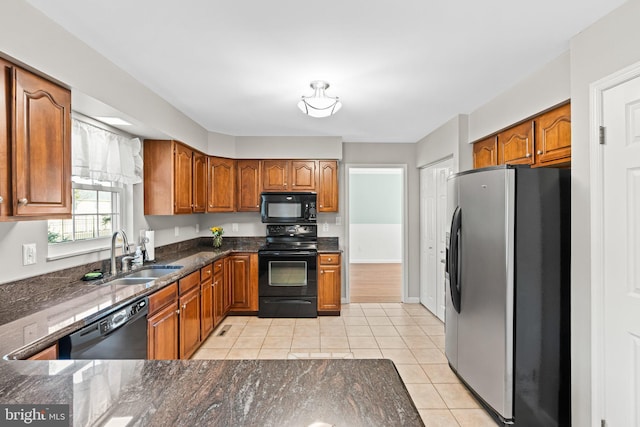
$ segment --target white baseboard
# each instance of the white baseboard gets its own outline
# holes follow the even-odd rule
[[[410,304],[420,303],[420,298],[418,297],[407,297],[409,298],[405,298],[405,303],[412,303]]]

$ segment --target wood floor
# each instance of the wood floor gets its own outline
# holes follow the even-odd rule
[[[362,264],[349,264],[349,273],[350,299],[351,303],[392,303],[401,302],[402,263],[392,263],[376,264],[364,263]]]

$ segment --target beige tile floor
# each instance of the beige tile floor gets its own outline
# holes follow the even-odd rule
[[[247,316],[228,316],[194,355],[193,359],[281,359],[304,358],[387,358],[393,360],[426,426],[484,427],[496,425],[449,368],[444,353],[444,324],[420,304],[382,303],[344,304],[341,316],[321,317],[314,319],[263,319]],[[220,337],[223,328],[227,332]]]

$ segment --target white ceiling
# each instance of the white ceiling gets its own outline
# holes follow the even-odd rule
[[[239,136],[341,136],[345,142],[415,142],[457,114],[471,112],[568,49],[570,38],[625,1],[622,0],[333,0],[314,2],[299,0],[107,0],[28,0],[29,2],[210,131]],[[310,81],[318,79],[329,81],[328,95],[341,97],[343,109],[331,118],[316,119],[305,116],[295,107],[301,95],[311,94]]]

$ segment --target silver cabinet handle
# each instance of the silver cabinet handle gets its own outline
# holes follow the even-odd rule
[[[327,258],[327,261],[330,262],[332,261],[332,258]]]
[[[324,205],[319,205],[320,208],[324,207],[322,206]]]
[[[0,197],[0,203],[3,203],[4,201],[3,197],[1,195]]]
[[[180,315],[178,314],[180,314],[180,310],[178,310],[180,309],[176,310],[176,314]]]
[[[529,154],[528,152],[525,156],[525,157],[530,158],[531,156],[530,152]]]
[[[26,198],[21,198],[23,199],[19,199],[18,202],[20,205],[24,205],[23,206],[28,204],[28,199]]]
[[[444,264],[446,263],[446,260],[445,259],[441,259],[440,262]]]
[[[182,308],[183,310],[186,309],[186,304],[183,304]]]
[[[542,150],[538,150],[537,153],[538,155],[542,155],[543,154]]]

